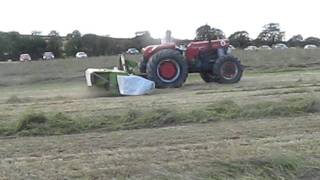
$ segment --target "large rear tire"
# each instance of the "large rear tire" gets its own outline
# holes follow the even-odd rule
[[[147,78],[155,82],[157,88],[177,88],[182,86],[186,79],[188,74],[188,69],[187,64],[180,52],[172,49],[164,49],[154,54],[150,59],[147,64],[146,73],[147,71]]]
[[[232,56],[223,56],[219,58],[218,58],[214,65],[213,72],[216,76],[217,77],[217,81],[215,82],[226,84],[230,84],[239,82],[242,76],[243,72],[243,68],[238,59]]]

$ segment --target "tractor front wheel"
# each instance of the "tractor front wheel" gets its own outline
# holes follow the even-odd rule
[[[203,80],[208,83],[215,82],[219,81],[218,80],[217,76],[211,71],[212,72],[200,72],[200,75]]]
[[[187,77],[188,71],[187,64],[184,59],[180,52],[177,51],[172,49],[166,49],[160,51],[153,55],[147,64],[147,68],[146,70],[147,74],[147,78],[155,82],[157,88],[177,88],[182,86],[185,81]]]
[[[243,68],[238,59],[232,56],[224,56],[217,59],[217,60],[214,65],[213,73],[217,76],[217,82],[219,83],[228,84],[235,83],[239,82],[242,76],[243,70]]]

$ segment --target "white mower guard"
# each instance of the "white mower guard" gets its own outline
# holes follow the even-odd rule
[[[121,95],[134,96],[148,94],[152,93],[152,92],[155,88],[155,84],[154,82],[139,76],[133,75],[126,76],[118,75],[117,78],[119,89],[119,91]]]

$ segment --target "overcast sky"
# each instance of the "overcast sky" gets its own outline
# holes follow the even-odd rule
[[[286,31],[286,39],[290,38],[292,35],[301,34],[305,37],[312,36],[320,37],[319,14],[319,5],[318,0],[212,0],[1,0],[0,21],[0,31],[17,31],[24,34],[29,34],[34,30],[42,31],[43,34],[47,34],[52,30],[57,30],[61,35],[65,35],[73,30],[77,29],[83,34],[88,33],[92,33],[100,35],[109,35],[113,37],[134,37],[134,32],[148,30],[155,39],[163,37],[167,28],[171,30],[174,38],[194,38],[196,28],[205,24],[222,29],[228,35],[239,30],[245,30],[249,32],[251,38],[255,38],[262,29],[262,25],[272,22],[280,23],[282,30]]]

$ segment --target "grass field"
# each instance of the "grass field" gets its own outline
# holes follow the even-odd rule
[[[178,89],[157,89],[152,95],[129,97],[108,97],[98,96],[86,87],[83,75],[85,69],[91,67],[112,67],[118,64],[118,56],[102,57],[83,60],[67,59],[48,62],[14,63],[0,63],[0,179],[175,179],[318,179],[320,175],[320,57],[320,50],[289,49],[285,51],[234,51],[235,56],[240,57],[247,69],[240,83],[230,85],[212,84],[205,84],[197,74],[190,75],[185,85]],[[138,60],[140,56],[129,56],[130,59]]]

